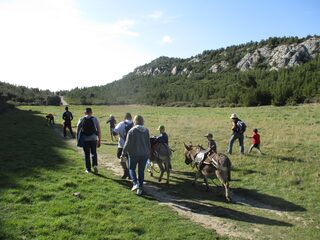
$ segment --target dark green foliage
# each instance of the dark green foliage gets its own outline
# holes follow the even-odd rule
[[[18,86],[2,82],[0,82],[0,97],[2,101],[11,103],[16,104],[37,105],[43,105],[47,104],[47,100],[48,96],[50,96],[54,95],[51,91],[47,90],[40,90],[37,88],[29,88],[22,86]]]
[[[277,71],[272,71],[265,69],[256,69],[246,72],[232,71],[217,73],[204,72],[188,76],[157,75],[159,76],[143,76],[131,73],[126,76],[121,80],[99,87],[77,88],[65,94],[69,102],[76,104],[132,104],[136,103],[143,104],[175,106],[183,106],[191,104],[194,106],[249,106],[270,105],[280,106],[288,104],[293,105],[298,103],[318,101],[320,90],[320,58],[319,56],[309,62],[299,66],[289,69],[284,69]]]
[[[245,54],[263,46],[274,48],[282,44],[301,43],[312,36],[305,37],[307,38],[287,37],[280,38],[274,37],[259,42],[255,42],[213,50],[208,50],[194,57],[185,59],[161,57],[149,63],[139,67],[133,72],[125,76],[121,80],[99,87],[79,88],[63,93],[70,103],[87,105],[94,104],[143,104],[175,106],[255,106],[272,104],[278,106],[289,104],[318,101],[319,97],[320,58],[319,56],[307,63],[290,69],[284,69],[273,72],[262,57],[253,70],[245,72],[240,72],[236,65]],[[225,66],[218,73],[214,73],[209,69],[212,65],[226,60],[229,65]],[[176,73],[171,72],[175,69]]]
[[[51,95],[53,96],[48,96],[47,99],[47,105],[51,105],[58,106],[61,104],[61,100],[59,96],[57,95]]]

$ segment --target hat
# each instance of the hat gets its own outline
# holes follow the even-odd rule
[[[157,130],[159,130],[163,129],[164,131],[165,127],[164,125],[160,125]]]
[[[237,119],[238,117],[236,113],[232,113],[230,117],[230,119]]]
[[[213,135],[210,133],[207,134],[203,137],[209,137],[213,138]]]

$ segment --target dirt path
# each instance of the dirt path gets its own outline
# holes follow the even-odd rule
[[[65,106],[70,105],[65,101],[63,96],[60,96],[60,99],[63,106]]]
[[[196,211],[186,206],[195,204],[204,208],[205,209],[212,209],[213,206],[203,201],[194,201],[183,199],[179,197],[171,195],[162,190],[162,187],[155,186],[153,183],[147,182],[144,187],[145,194],[151,196],[159,202],[159,204],[168,206],[175,211],[181,216],[190,220],[206,228],[215,230],[219,235],[237,238],[248,239],[256,239],[256,233],[262,231],[255,224],[248,228],[241,228],[236,224],[233,223],[222,216],[241,215],[241,213],[225,208],[217,207],[217,214],[213,214],[212,212]],[[277,215],[292,221],[301,223],[301,219],[291,216],[286,212],[275,210],[270,206],[258,202],[258,201],[238,196],[231,192],[234,203],[265,211],[274,215]],[[110,156],[100,151],[99,154],[99,161],[100,165],[104,166],[118,176],[121,176],[123,172],[119,164],[117,159],[110,160]],[[75,149],[76,143],[74,139],[67,139],[66,141]],[[61,137],[62,135],[61,130],[56,129],[56,131]],[[245,218],[245,216],[237,216],[237,219]],[[277,220],[269,220],[272,221],[277,222]],[[82,150],[78,148],[79,152]],[[283,223],[280,220],[279,223]],[[163,186],[165,189],[165,184]]]

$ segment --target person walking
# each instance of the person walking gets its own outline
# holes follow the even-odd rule
[[[234,141],[238,139],[239,140],[240,152],[242,154],[244,154],[244,133],[246,129],[246,125],[243,121],[239,119],[236,113],[232,113],[230,117],[230,118],[232,121],[232,134],[229,140],[228,146],[227,153],[232,154],[232,149]]]
[[[113,136],[113,132],[115,128],[116,121],[115,117],[111,114],[109,118],[106,123],[108,124],[109,122],[110,126],[110,133],[112,142],[116,139],[114,139],[115,137]]]
[[[75,138],[72,128],[71,121],[73,120],[73,116],[71,112],[69,111],[68,107],[65,107],[65,111],[62,116],[63,121],[64,119],[64,123],[63,134],[65,138],[66,136],[66,129],[68,128],[73,139],[74,138]]]
[[[77,126],[77,133],[78,139],[83,138],[83,147],[85,162],[86,171],[87,173],[91,172],[91,166],[93,167],[94,171],[94,173],[98,173],[98,168],[97,148],[99,148],[101,144],[101,131],[98,119],[97,118],[93,116],[93,113],[91,108],[86,108],[85,112],[85,116],[79,119]],[[92,154],[92,163],[91,165],[90,157]]]
[[[134,117],[134,127],[129,130],[123,149],[121,156],[123,159],[128,153],[129,166],[129,170],[133,185],[131,190],[134,191],[136,190],[137,195],[141,195],[143,191],[144,173],[145,167],[148,160],[150,156],[150,138],[149,131],[144,125],[144,120],[142,116],[138,115]],[[136,173],[136,168],[138,164],[138,179]]]
[[[119,135],[118,144],[117,154],[117,158],[120,160],[120,164],[123,169],[123,175],[121,178],[123,179],[130,178],[129,170],[127,166],[127,160],[126,162],[125,158],[120,158],[121,154],[122,154],[123,148],[127,135],[128,131],[133,127],[132,117],[130,113],[129,112],[125,114],[124,120],[117,124],[113,132],[114,137],[115,136]]]
[[[256,148],[261,155],[262,153],[260,149],[260,134],[258,133],[258,129],[256,128],[254,128],[252,134],[252,136],[246,138],[251,138],[252,140],[252,144],[249,149],[248,152],[249,154],[253,148]]]

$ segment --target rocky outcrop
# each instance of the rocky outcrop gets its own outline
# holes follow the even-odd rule
[[[320,54],[320,37],[312,37],[301,41],[303,40],[291,41],[296,43],[287,44],[268,45],[266,41],[264,45],[260,44],[249,44],[241,48],[236,48],[230,57],[230,51],[224,50],[220,50],[219,54],[212,54],[215,50],[205,52],[194,57],[185,59],[162,57],[156,59],[150,63],[135,69],[134,73],[137,75],[146,76],[157,76],[161,75],[182,76],[192,77],[192,72],[195,74],[199,73],[197,69],[209,69],[210,72],[215,73],[223,71],[227,69],[245,71],[262,67],[271,70],[277,70],[283,68],[288,68],[302,64],[314,58],[318,54]],[[237,63],[234,59],[240,59]],[[216,58],[223,59],[218,61]]]
[[[229,66],[229,63],[225,61],[221,61],[220,63],[216,63],[211,66],[209,70],[214,73],[219,72],[225,69]]]
[[[315,57],[320,51],[320,38],[311,38],[299,44],[296,43],[288,45],[286,44],[278,46],[272,50],[267,46],[257,49],[251,53],[247,53],[239,62],[236,67],[242,71],[244,71],[255,68],[257,65],[262,63],[274,70],[282,68],[287,68],[299,65]]]

